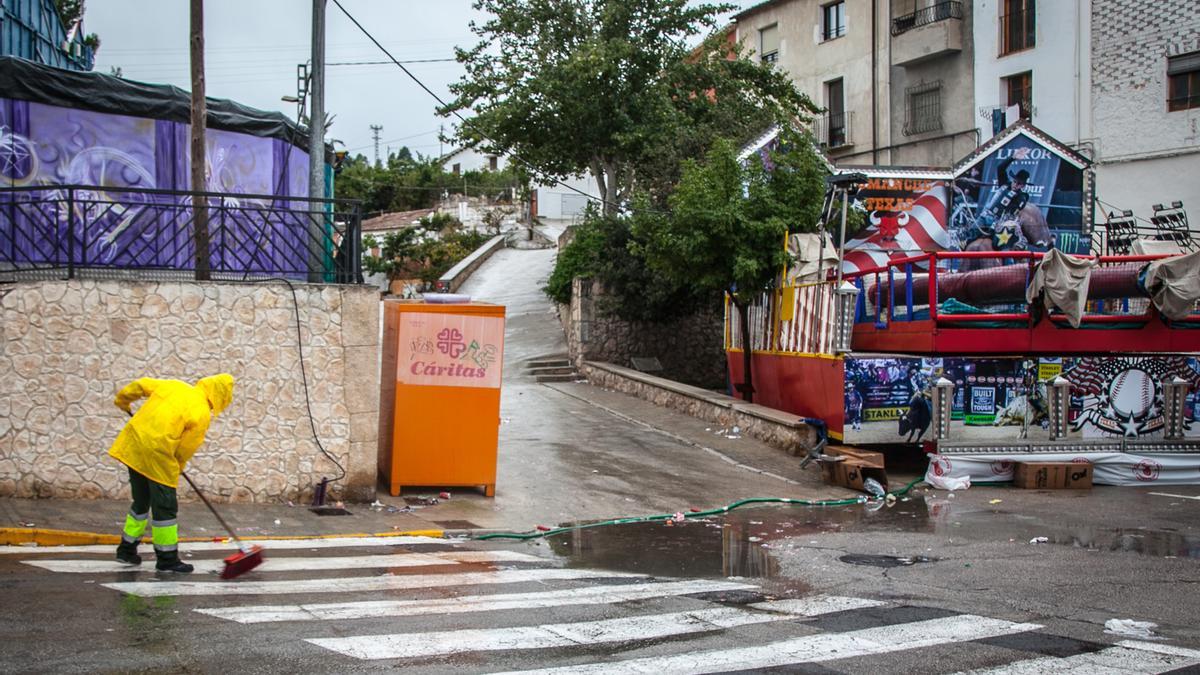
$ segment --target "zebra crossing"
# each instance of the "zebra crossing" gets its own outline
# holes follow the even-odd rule
[[[854,659],[946,648],[996,640],[1012,640],[1044,630],[1042,625],[946,611],[925,612],[876,599],[818,594],[795,598],[770,598],[753,580],[650,577],[639,573],[564,567],[547,558],[511,550],[475,548],[429,537],[271,541],[264,566],[234,582],[216,580],[220,559],[193,557],[197,572],[188,577],[158,577],[149,564],[134,569],[108,561],[111,546],[70,547],[20,560],[31,568],[69,580],[85,579],[90,592],[154,599],[173,598],[199,621],[215,622],[253,644],[256,631],[284,629],[299,638],[299,648],[352,662],[436,668],[468,657],[471,670],[546,673],[710,673],[822,664],[826,672],[855,672]],[[973,673],[1114,672],[1158,673],[1200,666],[1200,651],[1157,642],[1125,640],[1114,644],[1090,643],[1067,655],[1048,655],[1030,651]],[[228,549],[227,544],[201,543],[188,548],[196,554]],[[925,670],[939,673],[939,659],[932,657]]]

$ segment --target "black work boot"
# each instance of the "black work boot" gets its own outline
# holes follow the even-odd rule
[[[164,572],[171,572],[184,574],[193,572],[195,566],[181,561],[176,551],[162,551],[156,550],[157,559],[156,564],[156,570]]]
[[[186,574],[194,571],[194,566],[190,564],[182,562],[181,560],[176,559],[173,561],[158,561],[156,564],[156,570],[162,572],[168,572]]]
[[[142,560],[141,556],[137,554],[137,542],[122,541],[118,546],[116,552],[116,561],[127,565],[136,566],[141,564]]]

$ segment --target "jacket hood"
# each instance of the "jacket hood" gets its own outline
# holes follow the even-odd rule
[[[234,380],[231,374],[223,373],[198,380],[196,386],[204,393],[212,408],[214,414],[218,415],[224,411],[232,401]]]

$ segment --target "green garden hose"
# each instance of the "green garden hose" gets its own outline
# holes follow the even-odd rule
[[[527,540],[551,536],[567,532],[604,526],[663,521],[675,518],[675,514],[658,514],[654,515],[620,518],[573,526],[555,528],[542,531],[518,533],[514,532],[504,532],[483,534],[473,537],[474,540],[507,539]],[[693,512],[683,514],[684,518],[700,518],[716,515],[721,515],[746,505],[776,503],[812,507],[834,507],[865,503],[870,499],[865,497],[827,500],[813,500],[771,497],[762,497],[741,499],[723,507],[703,511]],[[899,489],[888,493],[897,497],[905,495],[924,479],[918,478]]]

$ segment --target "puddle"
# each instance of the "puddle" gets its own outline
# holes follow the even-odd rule
[[[568,565],[673,577],[739,577],[769,579],[780,577],[779,565],[773,549],[779,541],[821,534],[848,531],[899,532],[930,532],[933,526],[924,501],[915,499],[889,508],[876,510],[860,505],[824,508],[807,508],[791,506],[767,506],[738,509],[724,516],[690,520],[668,526],[662,522],[624,524],[571,531],[545,538],[552,551],[566,560]]]
[[[1126,552],[1155,557],[1168,557],[1200,559],[1200,538],[1166,530],[1130,529],[1110,529],[1087,527],[1082,527],[1055,534],[1045,534],[1049,544],[1056,544],[1097,551]]]
[[[935,562],[935,559],[924,556],[911,556],[905,557],[886,555],[850,554],[839,557],[840,561],[848,564],[889,568],[909,566],[919,563]]]

